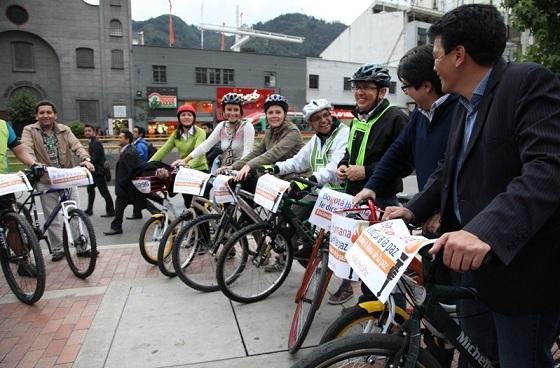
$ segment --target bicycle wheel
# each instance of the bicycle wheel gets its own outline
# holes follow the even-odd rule
[[[293,248],[290,241],[290,237],[282,230],[278,231],[272,223],[260,223],[248,226],[232,235],[231,239],[225,245],[218,258],[216,277],[221,290],[229,299],[242,303],[249,303],[259,301],[267,297],[280,287],[286,278],[291,268],[293,259]],[[278,267],[276,270],[269,270],[264,266],[274,261]],[[272,239],[272,234],[277,230],[277,235]]]
[[[159,269],[162,274],[168,277],[173,277],[177,276],[172,261],[172,247],[177,236],[188,222],[194,217],[192,211],[187,211],[172,221],[163,234],[159,243],[157,251],[157,264]]]
[[[349,336],[336,340],[332,341],[320,346],[309,355],[292,366],[292,368],[314,368],[337,367],[403,367],[402,363],[398,361],[398,354],[405,342],[404,338],[396,335],[378,334],[360,334],[362,335]],[[418,358],[415,367],[426,368],[442,368],[433,356],[423,349],[420,349]]]
[[[22,216],[11,212],[6,212],[2,217],[2,226],[4,230],[4,236],[5,244],[0,247],[0,262],[7,282],[10,288],[17,298],[24,303],[31,305],[38,301],[44,293],[46,276],[44,261],[41,249],[35,234],[32,228]]]
[[[372,301],[370,305],[376,310],[369,311],[359,305],[344,309],[342,313],[327,329],[320,340],[320,344],[328,342],[332,340],[352,335],[367,333],[381,333],[384,325],[389,315],[383,303],[376,301]],[[409,318],[405,311],[397,307],[395,310],[395,317],[389,332],[403,323]]]
[[[209,214],[200,216],[193,220],[188,222],[177,237],[174,245],[172,258],[175,269],[180,279],[187,285],[197,290],[205,292],[215,291],[219,289],[216,279],[217,259],[217,255],[220,248],[239,228],[235,222],[230,222],[226,229],[221,224],[222,214]]]
[[[164,221],[165,217],[162,213],[153,215],[146,221],[141,230],[139,240],[139,246],[142,257],[150,264],[157,265],[157,261],[158,249],[160,241],[161,240],[165,230]]]
[[[553,343],[552,353],[554,360],[554,367],[556,368],[560,368],[560,331],[559,334],[556,339],[554,345]]]
[[[78,277],[84,279],[93,273],[97,258],[97,250],[95,233],[91,222],[88,216],[82,210],[75,208],[71,208],[68,213],[69,217],[68,221],[69,225],[69,229],[72,239],[69,241],[65,223],[63,230],[63,245],[67,261],[73,273]]]
[[[303,294],[297,304],[294,314],[290,331],[288,344],[289,352],[292,354],[296,353],[301,347],[308,333],[314,318],[316,312],[319,308],[331,274],[328,268],[328,251],[319,250],[318,254],[311,262],[306,270],[302,283],[304,286]]]

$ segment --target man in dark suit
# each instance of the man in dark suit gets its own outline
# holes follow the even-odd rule
[[[87,186],[88,198],[88,205],[85,211],[86,215],[93,215],[93,208],[95,197],[95,187],[97,187],[100,193],[105,200],[106,204],[106,213],[100,216],[103,217],[113,217],[115,212],[114,207],[113,200],[108,189],[104,171],[106,171],[104,167],[106,159],[104,149],[102,143],[96,138],[96,130],[91,124],[85,124],[84,133],[89,142],[89,146],[88,148],[91,159],[91,161],[96,170],[92,173],[94,184]]]
[[[119,134],[119,145],[121,148],[119,159],[116,165],[115,174],[115,182],[116,204],[115,218],[111,223],[111,230],[103,233],[106,235],[122,234],[122,225],[125,208],[130,204],[135,204],[141,194],[133,187],[131,180],[133,172],[143,163],[136,149],[132,144],[133,140],[132,132],[126,131]]]
[[[430,28],[430,35],[434,42],[435,69],[441,79],[444,92],[455,92],[461,95],[462,108],[458,110],[449,140],[445,160],[420,193],[405,208],[389,207],[384,218],[401,218],[421,222],[440,207],[442,214],[441,225],[444,233],[432,248],[431,253],[443,252],[443,263],[455,271],[462,272],[462,283],[474,282],[483,303],[491,310],[486,315],[488,324],[474,324],[476,342],[490,358],[496,350],[501,367],[553,367],[551,347],[557,335],[560,315],[560,279],[558,263],[560,259],[560,106],[560,80],[542,65],[505,63],[501,58],[506,42],[506,29],[502,16],[494,6],[475,4],[458,7],[446,14]],[[487,334],[479,332],[486,327]]]

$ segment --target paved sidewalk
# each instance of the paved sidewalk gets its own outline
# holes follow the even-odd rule
[[[295,264],[285,284],[269,298],[258,303],[243,305],[230,301],[219,292],[204,294],[188,288],[177,279],[169,279],[159,274],[157,269],[142,259],[136,246],[101,246],[96,270],[87,281],[74,277],[65,262],[53,263],[46,256],[47,276],[47,290],[41,300],[32,307],[18,302],[7,287],[4,278],[0,276],[0,367],[159,367],[178,366],[201,367],[260,367],[266,364],[272,367],[289,367],[294,360],[287,352],[287,339],[294,307],[293,298],[303,270],[300,266]],[[340,313],[342,307],[323,304],[318,314],[305,346],[315,345],[329,322]]]

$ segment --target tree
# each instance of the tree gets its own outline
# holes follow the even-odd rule
[[[20,124],[24,125],[35,120],[35,106],[38,102],[38,99],[30,92],[25,90],[21,90],[16,92],[9,100],[7,104],[7,109],[9,116],[11,120],[14,125],[18,125]]]
[[[79,120],[75,120],[66,124],[70,127],[70,128],[73,134],[79,139],[85,138],[85,134],[84,133],[85,127],[84,123]]]
[[[504,6],[511,9],[511,13],[513,17],[513,24],[515,28],[521,31],[526,30],[530,31],[534,38],[535,43],[529,46],[526,53],[520,57],[523,60],[541,63],[556,73],[560,73],[560,31],[560,2],[555,0],[504,0]]]

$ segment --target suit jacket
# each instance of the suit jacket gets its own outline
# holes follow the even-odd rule
[[[465,121],[465,108],[458,108],[446,152],[446,158],[429,180],[423,191],[413,198],[408,206],[420,222],[441,207],[443,215],[442,231],[452,231],[461,228],[474,234],[491,246],[493,256],[490,263],[473,272],[474,281],[481,297],[494,311],[510,314],[529,313],[560,310],[560,271],[560,100],[560,81],[548,70],[538,64],[514,64],[501,61],[494,66],[485,92],[480,103],[476,120],[457,179],[458,205],[462,222],[457,226],[453,208],[452,191],[457,157],[462,144]]]
[[[136,169],[142,165],[142,161],[134,145],[130,144],[120,155],[115,170],[115,192],[118,197],[129,198],[128,203],[134,203],[141,194],[135,189],[131,181],[132,180],[132,176]]]
[[[93,138],[89,140],[89,145],[88,150],[91,158],[91,162],[95,168],[93,175],[104,175],[104,166],[106,159],[103,145],[97,138]]]

